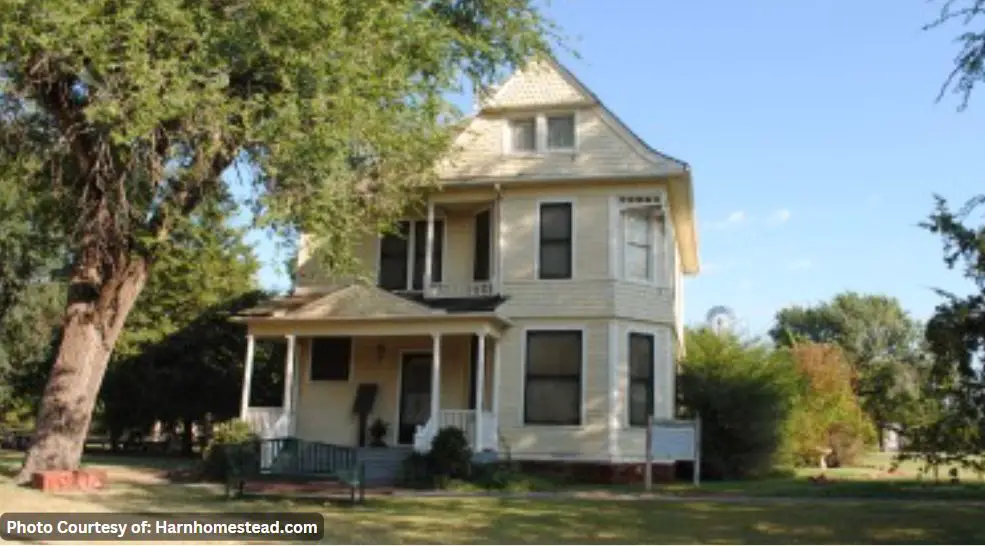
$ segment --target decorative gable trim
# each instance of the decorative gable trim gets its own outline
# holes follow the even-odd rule
[[[644,159],[656,165],[660,165],[666,162],[672,163],[683,171],[689,171],[689,165],[684,161],[654,149],[634,132],[606,106],[604,102],[569,70],[554,57],[548,55],[532,61],[524,68],[516,71],[493,93],[480,109],[478,113],[491,113],[512,110],[528,110],[540,108],[565,108],[580,107],[584,108],[598,106],[601,112],[601,118],[608,127]],[[555,71],[570,85],[585,98],[580,101],[565,101],[539,105],[524,105],[520,107],[496,106],[496,101],[528,68],[541,61]]]

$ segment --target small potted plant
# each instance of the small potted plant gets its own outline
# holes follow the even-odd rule
[[[371,440],[370,447],[386,447],[386,443],[384,439],[389,431],[389,425],[381,419],[377,418],[372,423],[369,428]]]

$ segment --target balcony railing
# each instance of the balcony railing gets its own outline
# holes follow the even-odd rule
[[[427,298],[464,298],[485,297],[494,296],[496,293],[496,285],[494,281],[477,281],[458,283],[431,283],[425,294]]]

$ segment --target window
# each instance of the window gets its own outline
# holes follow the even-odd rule
[[[627,278],[638,280],[653,280],[653,226],[649,209],[627,209],[624,214],[625,230],[624,258],[625,262],[625,274]]]
[[[540,221],[538,273],[540,279],[572,279],[572,203],[545,203],[540,205]]]
[[[310,380],[315,381],[348,381],[349,377],[352,354],[352,339],[347,337],[317,337],[312,339],[311,353]]]
[[[536,151],[536,118],[525,118],[523,119],[515,119],[509,121],[511,150],[514,152],[532,152]]]
[[[582,331],[571,331],[540,330],[526,332],[526,347],[524,424],[559,425],[580,425],[581,419],[582,389],[581,385],[582,363]]]
[[[629,426],[645,426],[648,418],[652,413],[654,405],[654,339],[652,335],[636,333],[630,333],[629,338],[629,373],[630,377],[629,390]]]
[[[381,241],[380,256],[379,287],[389,290],[403,290],[407,288],[408,261],[409,257],[408,250],[408,245],[410,233],[410,222],[401,222],[397,233],[386,234]]]
[[[573,114],[557,115],[547,117],[547,150],[573,150],[575,147],[575,123]]]
[[[401,222],[397,233],[385,235],[381,240],[378,279],[378,286],[388,290],[421,290],[423,286],[424,268],[426,254],[427,224],[425,220]],[[434,220],[434,245],[432,257],[432,281],[442,282],[443,249],[444,245],[444,221]]]
[[[489,281],[491,276],[491,214],[488,209],[476,215],[474,229],[474,248],[473,281]]]

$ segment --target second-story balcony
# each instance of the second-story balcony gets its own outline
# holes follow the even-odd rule
[[[476,281],[455,283],[451,282],[432,282],[423,295],[427,298],[439,299],[442,298],[476,298],[489,297],[497,295],[499,291],[494,281],[491,280],[487,281]]]
[[[380,287],[397,292],[417,295],[426,299],[458,299],[483,298],[497,296],[500,292],[497,271],[499,261],[498,236],[499,231],[498,208],[494,201],[487,200],[479,202],[429,202],[426,213],[416,218],[409,218],[399,223],[397,232],[380,237],[377,252],[377,282]]]

